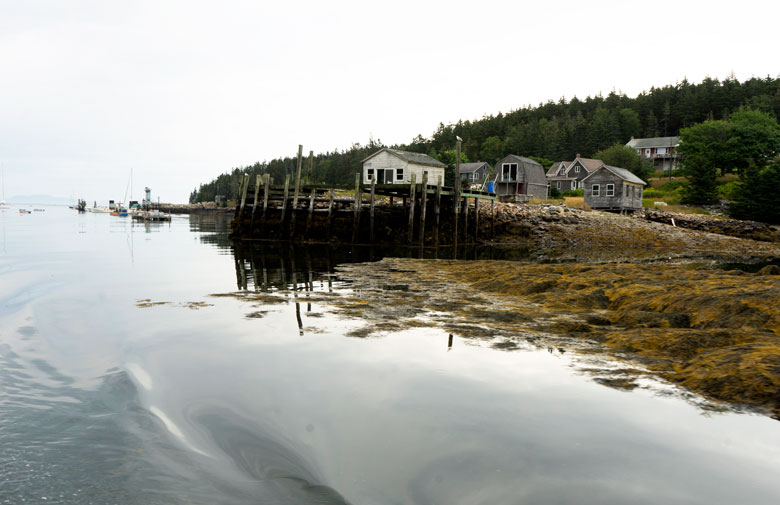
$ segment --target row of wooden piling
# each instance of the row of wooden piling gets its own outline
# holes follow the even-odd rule
[[[299,146],[298,167],[292,192],[290,196],[291,176],[286,174],[283,186],[280,205],[276,207],[270,207],[271,200],[279,200],[272,193],[278,193],[269,174],[256,174],[254,192],[250,194],[251,178],[247,173],[240,181],[238,193],[238,202],[233,229],[235,238],[263,238],[271,208],[280,212],[278,223],[282,229],[290,213],[286,236],[293,240],[296,233],[296,219],[300,209],[300,199],[303,192],[308,191],[308,207],[304,240],[310,239],[316,203],[327,203],[326,229],[324,235],[328,241],[335,238],[344,243],[359,244],[362,213],[364,205],[364,192],[368,192],[369,231],[369,244],[376,241],[375,213],[378,193],[375,179],[369,186],[360,184],[361,173],[355,173],[354,198],[335,198],[333,186],[329,188],[319,185],[301,184],[301,150]],[[489,200],[491,205],[490,239],[494,236],[495,218],[495,196],[480,192],[461,192],[461,187],[445,188],[440,175],[433,191],[425,172],[421,184],[417,184],[416,174],[411,174],[411,185],[384,185],[380,186],[383,196],[389,196],[389,207],[391,215],[395,210],[394,197],[402,197],[402,207],[407,213],[406,244],[421,247],[428,245],[440,247],[440,233],[443,217],[452,222],[450,245],[457,246],[461,232],[465,242],[479,240],[479,216],[480,200]],[[332,229],[336,205],[352,205],[352,224],[351,237],[333,237]],[[426,225],[429,195],[433,199],[434,224],[432,228],[433,244],[426,244]],[[474,200],[474,231],[469,234],[469,214],[471,210],[470,199]],[[415,218],[419,223],[419,232],[415,237]],[[463,214],[462,231],[459,223],[461,214]],[[451,205],[450,209],[443,208],[448,201]],[[254,224],[259,218],[259,230]],[[251,213],[247,216],[248,206],[251,206]],[[451,212],[451,219],[446,215]]]

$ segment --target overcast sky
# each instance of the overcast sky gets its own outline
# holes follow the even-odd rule
[[[164,201],[185,202],[191,189],[232,168],[296,153],[298,143],[316,152],[347,148],[354,142],[366,143],[371,135],[387,144],[408,142],[416,135],[430,136],[439,124],[480,117],[553,100],[619,91],[632,97],[649,88],[710,77],[722,79],[733,72],[739,80],[780,74],[778,18],[780,3],[754,0],[697,2],[555,1],[410,1],[374,2],[220,1],[0,0],[0,159],[5,177],[5,195],[45,194],[101,201],[124,198],[132,167],[136,200],[146,184]]]

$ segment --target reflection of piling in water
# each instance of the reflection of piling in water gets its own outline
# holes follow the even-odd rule
[[[301,179],[302,154],[299,149],[298,163],[294,182],[288,173],[282,186],[273,186],[269,173],[251,177],[247,174],[240,180],[236,210],[232,223],[232,238],[245,239],[259,239],[317,243],[380,244],[408,245],[422,247],[454,246],[493,239],[495,217],[494,194],[472,189],[463,189],[458,185],[452,188],[444,187],[440,175],[435,185],[430,184],[427,173],[423,173],[422,180],[418,182],[416,174],[411,175],[411,184],[378,184],[375,178],[368,184],[361,184],[361,174],[355,174],[354,196],[336,197],[334,191],[339,190],[346,192],[348,188],[329,187]],[[482,199],[491,201],[489,226],[484,224],[480,214]],[[305,225],[297,224],[300,213],[305,213]],[[367,205],[368,219],[364,219],[363,210]],[[442,213],[442,208],[453,210]]]

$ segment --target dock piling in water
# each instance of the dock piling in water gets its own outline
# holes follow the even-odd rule
[[[412,173],[408,184],[381,184],[381,179],[375,179],[363,185],[361,173],[355,173],[354,196],[340,196],[337,190],[347,191],[345,187],[329,187],[300,179],[293,181],[298,172],[285,174],[282,186],[273,186],[270,174],[245,174],[240,178],[235,215],[232,225],[232,237],[238,239],[258,239],[297,242],[336,242],[346,244],[406,244],[415,247],[450,247],[464,241],[469,243],[488,239],[494,235],[496,209],[494,203],[495,195],[477,190],[454,187],[444,187],[441,175],[433,184],[425,174]],[[491,232],[479,228],[486,215],[481,220],[479,214],[484,202],[480,200],[491,200]],[[306,216],[306,224],[297,224],[297,215]],[[369,214],[368,219],[361,221],[364,204]],[[368,201],[363,201],[363,192],[368,194]],[[308,205],[299,201],[306,198]]]

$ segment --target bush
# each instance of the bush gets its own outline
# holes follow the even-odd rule
[[[562,196],[560,190],[559,190],[553,185],[551,185],[549,189],[549,198],[552,199],[560,199]]]
[[[735,192],[739,184],[739,181],[731,181],[718,185],[718,194],[722,199],[731,200],[735,198],[736,194]]]
[[[564,191],[562,194],[563,197],[583,197],[584,195],[584,189],[580,188],[577,189]]]
[[[661,191],[657,189],[652,188],[648,188],[643,191],[643,197],[646,198],[658,198],[662,197],[666,195],[666,192]]]
[[[673,180],[665,183],[661,188],[664,192],[678,192],[687,184],[683,181],[678,181]]]

